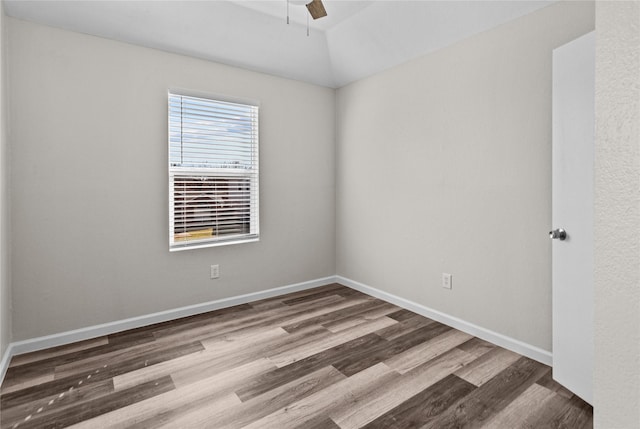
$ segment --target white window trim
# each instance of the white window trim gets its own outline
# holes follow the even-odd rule
[[[169,247],[170,252],[246,243],[260,241],[259,226],[259,118],[255,125],[255,134],[254,141],[255,147],[252,152],[253,164],[254,168],[249,170],[234,168],[196,168],[171,166],[170,153],[171,122],[168,118],[168,134],[167,139],[169,151],[168,159],[169,225],[170,242]],[[179,175],[198,175],[216,177],[227,176],[252,178],[252,197],[250,209],[250,232],[242,234],[230,234],[221,238],[192,239],[188,241],[175,241],[174,194],[174,178]],[[242,104],[259,108],[259,103],[253,100],[242,99],[233,97],[214,95],[195,91],[178,89],[169,89],[168,94],[168,105],[172,96],[180,96],[200,98],[229,103]]]

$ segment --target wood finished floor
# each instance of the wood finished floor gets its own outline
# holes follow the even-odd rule
[[[249,428],[253,429],[278,428],[332,429],[339,428],[587,428],[592,427],[592,408],[552,380],[549,367],[408,311],[340,285],[335,284],[64,346],[14,357],[0,391],[1,428]]]

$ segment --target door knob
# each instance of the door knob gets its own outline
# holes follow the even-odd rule
[[[551,239],[558,239],[562,241],[566,239],[567,235],[566,231],[564,229],[560,228],[556,229],[549,232],[549,235]]]

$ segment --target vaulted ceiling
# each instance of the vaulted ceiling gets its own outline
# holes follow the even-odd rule
[[[323,0],[328,16],[309,23],[310,31],[307,37],[307,11],[304,5],[288,4],[286,0],[234,1],[30,1],[4,0],[5,13],[13,17],[74,31],[192,56],[248,69],[335,88],[376,73],[446,46],[472,35],[502,24],[550,4],[553,0],[529,1],[421,1]],[[290,16],[290,24],[286,24],[287,8]]]

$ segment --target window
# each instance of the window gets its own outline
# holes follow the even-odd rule
[[[258,201],[258,106],[169,93],[169,221],[170,250],[177,250],[257,240],[259,236]]]

